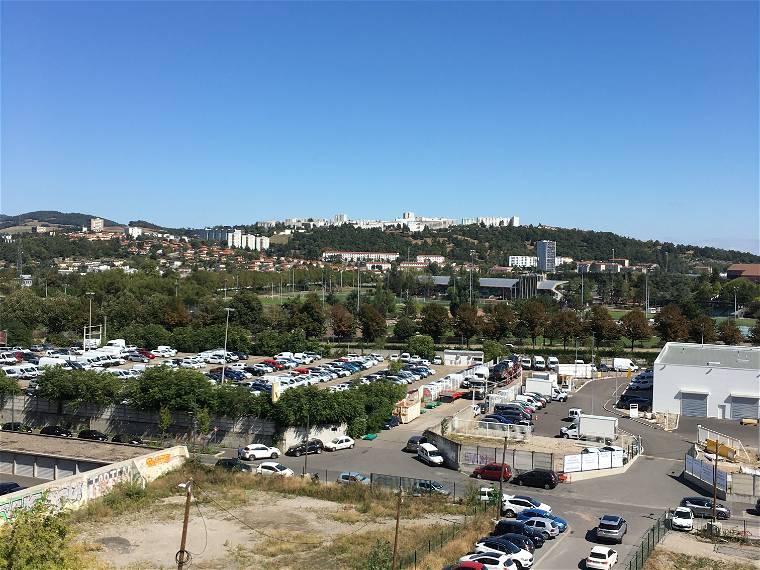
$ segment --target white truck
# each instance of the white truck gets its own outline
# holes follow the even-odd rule
[[[544,358],[541,356],[535,355],[532,359],[532,369],[534,370],[541,371],[546,369],[546,364]]]
[[[585,439],[614,440],[616,436],[618,427],[618,418],[616,417],[581,414],[576,421],[579,435]]]
[[[532,377],[526,378],[523,392],[526,393],[534,392],[551,399],[553,393],[554,383],[549,379],[538,378]]]

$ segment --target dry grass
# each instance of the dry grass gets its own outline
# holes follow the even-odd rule
[[[288,555],[301,554],[320,547],[323,545],[324,541],[319,535],[299,532],[279,532],[271,535],[267,538],[257,544],[255,551],[257,555],[269,558]]]
[[[441,568],[456,561],[462,556],[472,550],[474,544],[477,540],[485,535],[489,534],[493,527],[493,523],[492,518],[488,515],[479,515],[465,527],[459,530],[454,538],[444,545],[444,547],[426,556],[418,563],[418,567],[422,569],[430,568],[435,569]]]
[[[645,563],[644,570],[757,570],[758,564],[738,562],[731,562],[724,559],[716,559],[698,556],[691,556],[686,554],[667,551],[657,548]]]
[[[326,515],[330,520],[346,524],[353,524],[357,523],[365,518],[361,513],[353,509],[353,506],[347,505],[340,510]]]

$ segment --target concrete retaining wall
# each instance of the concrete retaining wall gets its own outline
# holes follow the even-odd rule
[[[101,467],[79,474],[46,483],[0,497],[0,524],[11,521],[15,510],[20,509],[29,509],[47,493],[47,500],[55,509],[77,509],[83,507],[88,502],[108,494],[117,484],[127,482],[139,483],[143,485],[154,480],[166,472],[181,466],[189,456],[187,448],[183,446],[176,446]]]
[[[107,462],[86,460],[73,458],[58,457],[27,452],[11,451],[0,451],[0,474],[23,476],[46,480],[55,480],[94,470],[107,464]]]
[[[318,426],[310,427],[308,439],[318,439],[325,443],[335,438],[346,434],[347,424],[336,424],[332,425]],[[306,427],[290,427],[282,432],[281,442],[277,445],[283,452],[292,446],[306,441]]]
[[[425,430],[424,435],[428,441],[437,447],[444,459],[444,466],[451,469],[459,470],[460,464],[460,444],[430,430]]]

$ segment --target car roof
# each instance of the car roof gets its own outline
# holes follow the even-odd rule
[[[594,546],[591,551],[593,553],[609,554],[609,552],[613,550],[612,549],[608,547],[604,546]]]
[[[606,522],[617,523],[621,521],[622,517],[615,515],[605,515],[599,520]]]
[[[438,451],[438,448],[434,445],[430,443],[421,443],[419,447],[428,451]]]

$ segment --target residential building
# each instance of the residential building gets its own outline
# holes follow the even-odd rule
[[[683,416],[710,417],[725,419],[760,418],[760,378],[757,373],[760,368],[760,347],[733,346],[668,342],[663,348],[654,363],[653,400],[653,411],[679,414]]]
[[[383,252],[368,252],[346,251],[325,251],[322,255],[322,261],[329,261],[337,259],[343,262],[365,262],[369,261],[386,262],[391,262],[399,259],[399,253]]]
[[[538,263],[538,258],[535,256],[509,256],[508,263],[510,267],[537,267]]]
[[[270,245],[268,236],[259,236],[251,234],[244,234],[241,229],[236,229],[227,234],[227,239],[226,239],[228,247],[232,247],[244,249],[248,249],[258,251],[263,251],[269,248]]]
[[[425,254],[416,255],[416,262],[421,263],[435,263],[440,265],[445,263],[445,258],[443,255]]]
[[[102,232],[104,227],[104,220],[101,218],[90,218],[90,231],[97,233]]]
[[[399,269],[408,269],[423,270],[427,268],[429,264],[426,262],[416,261],[418,262],[401,262],[397,265]]]
[[[20,283],[22,287],[32,287],[33,281],[32,276],[28,274],[22,274],[20,277]]]
[[[740,263],[730,265],[727,270],[727,275],[728,279],[733,279],[742,277],[750,280],[756,283],[760,283],[760,263],[748,264]]]
[[[484,225],[488,227],[520,227],[519,216],[505,217],[484,216],[486,217],[463,218],[461,221],[461,225]]]
[[[549,273],[555,272],[556,266],[556,241],[541,240],[536,243],[536,249],[538,260],[538,266],[539,270]]]
[[[129,226],[126,229],[126,234],[130,237],[135,238],[140,237],[143,233],[143,228],[139,227],[135,227]]]

